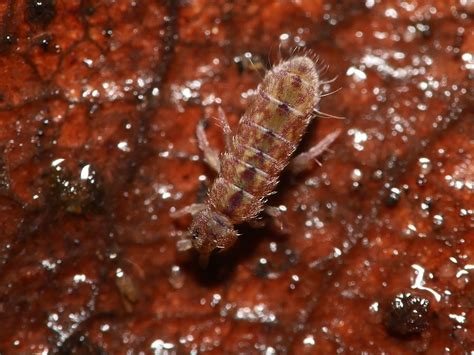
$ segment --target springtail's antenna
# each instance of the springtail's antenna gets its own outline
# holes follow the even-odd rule
[[[330,92],[319,95],[320,99],[321,98],[328,96],[329,96],[338,92],[342,90],[342,88],[339,88]]]
[[[329,69],[329,65],[327,64],[325,65],[320,69],[319,68],[319,72],[320,76],[322,76],[326,74]],[[324,64],[324,62],[320,63],[323,64]]]
[[[281,63],[283,58],[282,51],[282,44],[283,43],[279,42],[278,51],[278,62]],[[270,61],[269,62],[270,64]]]
[[[273,42],[270,47],[270,49],[267,53],[267,62],[270,66],[271,67],[272,67],[271,63],[272,63],[271,57],[273,50]]]
[[[331,79],[326,81],[322,81],[321,84],[323,85],[330,84],[334,82],[338,79],[338,75],[335,76],[335,77]]]
[[[345,120],[346,118],[341,116],[337,116],[322,112],[316,109],[314,109],[313,112],[317,117],[324,118],[330,118],[342,120]]]
[[[249,56],[248,59],[250,62],[253,68],[258,74],[259,75],[261,80],[265,79],[264,78],[260,72],[257,66],[252,60],[251,56]]]
[[[299,48],[295,46],[296,47],[293,47],[291,55],[292,56],[296,55],[295,54],[299,49]]]

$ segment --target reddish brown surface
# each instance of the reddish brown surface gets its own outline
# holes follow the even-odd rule
[[[1,235],[0,274],[0,353],[36,353],[47,349],[69,353],[124,353],[130,349],[155,353],[200,351],[260,353],[407,352],[462,353],[474,348],[474,120],[472,92],[474,33],[472,0],[394,1],[275,1],[131,1],[55,1],[55,6],[38,9],[30,6],[34,1],[5,0],[0,3],[0,141],[2,152],[0,182]],[[340,77],[328,90],[343,89],[323,99],[320,110],[347,117],[345,121],[325,119],[312,126],[303,145],[307,148],[338,127],[344,132],[320,166],[298,177],[285,176],[272,203],[289,207],[283,221],[289,226],[289,235],[282,235],[269,228],[258,230],[243,227],[239,244],[231,253],[214,257],[208,270],[199,270],[195,254],[178,255],[174,246],[190,220],[171,221],[169,208],[180,208],[201,198],[212,176],[198,157],[194,131],[199,119],[215,115],[219,103],[227,113],[233,127],[246,106],[248,90],[255,88],[261,78],[248,63],[235,64],[247,51],[257,58],[277,60],[279,45],[284,56],[297,44],[313,50],[330,66],[324,78]],[[410,317],[389,308],[398,293],[410,293],[429,301],[429,308],[422,321],[408,328],[399,322]],[[213,144],[223,147],[219,129],[211,124],[208,131]],[[89,181],[79,179],[89,163]]]

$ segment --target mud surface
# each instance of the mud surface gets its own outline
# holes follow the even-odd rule
[[[25,1],[5,0],[0,3],[0,338],[0,353],[171,353],[208,352],[283,354],[351,352],[388,353],[461,353],[474,350],[474,21],[474,3],[470,0],[397,1],[393,0],[196,1]],[[220,130],[213,119],[221,105],[234,128],[261,78],[261,70],[290,55],[295,47],[313,51],[321,60],[322,78],[335,81],[322,87],[326,93],[342,89],[322,99],[320,110],[346,119],[321,119],[313,123],[300,149],[307,149],[336,128],[343,132],[319,165],[296,177],[285,174],[270,204],[286,206],[288,211],[281,220],[289,232],[281,233],[270,225],[260,230],[242,226],[239,243],[230,253],[214,256],[208,270],[200,270],[194,253],[178,253],[175,246],[189,224],[189,218],[171,220],[169,212],[201,200],[214,176],[200,158],[194,134],[198,120],[207,119],[211,144],[224,148]]]

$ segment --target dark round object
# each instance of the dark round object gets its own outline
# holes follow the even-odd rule
[[[429,325],[429,300],[410,293],[405,293],[396,295],[388,307],[386,318],[386,326],[389,332],[395,335],[407,336],[408,335],[417,335],[426,329]]]
[[[388,191],[388,193],[385,200],[385,205],[388,207],[393,207],[397,205],[401,197],[401,195],[402,191],[399,188],[395,187],[391,187]]]
[[[55,0],[28,0],[26,7],[26,17],[27,21],[31,23],[43,25],[47,25],[53,20],[56,15]]]

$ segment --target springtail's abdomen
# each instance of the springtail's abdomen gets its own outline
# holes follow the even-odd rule
[[[249,106],[241,118],[236,132],[228,142],[226,151],[219,156],[208,144],[202,126],[198,127],[197,135],[200,146],[204,153],[206,161],[219,173],[209,191],[207,199],[204,203],[190,206],[175,214],[193,213],[193,220],[190,230],[191,239],[180,243],[179,248],[184,249],[194,246],[201,255],[203,261],[207,263],[207,258],[214,249],[226,249],[233,245],[238,235],[233,225],[253,220],[264,208],[265,197],[275,190],[281,172],[288,164],[314,114],[320,98],[320,79],[315,62],[308,56],[300,55],[283,62],[268,71]],[[295,159],[295,170],[301,170],[301,165],[313,159],[327,148],[335,139],[339,132],[335,132],[325,138],[323,142]],[[221,120],[226,134],[230,135],[230,129],[221,111]]]

